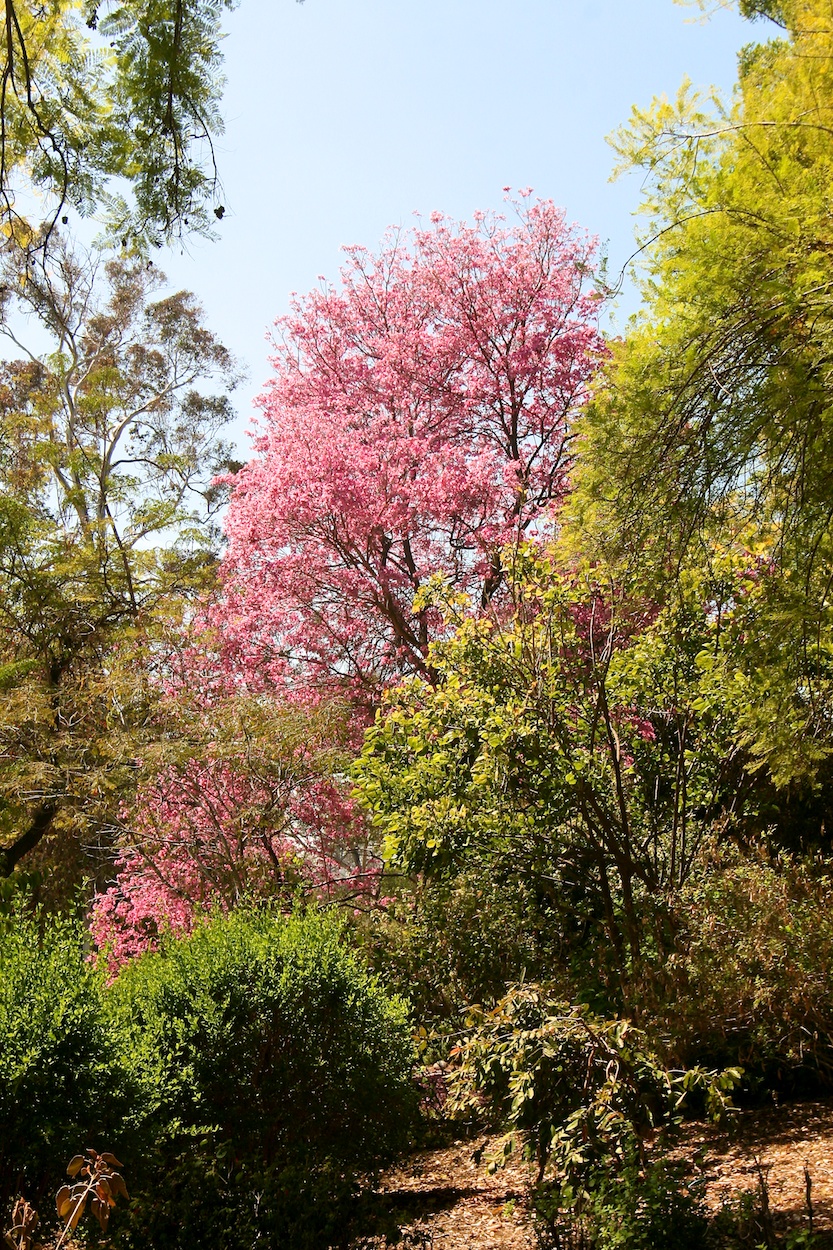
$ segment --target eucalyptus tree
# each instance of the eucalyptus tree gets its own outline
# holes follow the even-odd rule
[[[59,239],[36,267],[25,249],[8,249],[3,260],[3,333],[19,356],[0,365],[0,688],[0,872],[7,874],[50,833],[99,828],[104,815],[115,812],[153,696],[148,664],[138,665],[134,655],[165,616],[178,616],[210,576],[218,534],[211,521],[222,499],[213,477],[229,463],[230,448],[221,437],[232,415],[228,392],[238,378],[233,358],[204,325],[200,308],[188,292],[161,295],[162,275],[142,260],[78,254]]]

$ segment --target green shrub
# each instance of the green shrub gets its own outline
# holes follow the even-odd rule
[[[774,860],[726,851],[687,885],[674,905],[675,947],[672,955],[633,988],[646,1027],[669,1040],[672,1062],[740,1065],[766,1083],[800,1089],[833,1085],[833,877],[830,864],[806,864],[784,856]]]
[[[18,1193],[38,1205],[59,1186],[68,1159],[87,1144],[111,1143],[119,1117],[121,1080],[116,1061],[117,1047],[103,1010],[104,989],[100,975],[86,958],[83,928],[76,920],[17,910],[0,929],[0,1215]]]
[[[643,1167],[632,1157],[615,1177],[605,1167],[587,1177],[587,1186],[577,1193],[568,1186],[554,1182],[537,1187],[533,1202],[540,1245],[558,1250],[685,1250],[704,1250],[708,1225],[702,1194],[688,1186],[677,1168],[661,1157]]]
[[[680,1124],[682,1108],[693,1103],[717,1117],[731,1106],[730,1093],[742,1075],[737,1069],[718,1073],[695,1069],[684,1072],[669,1072],[646,1035],[625,1019],[599,1017],[584,1005],[561,1002],[544,985],[511,986],[503,1000],[490,1010],[472,1007],[467,1018],[467,1032],[455,1051],[457,1066],[452,1077],[452,1106],[462,1113],[488,1114],[496,1125],[507,1124],[506,1154],[518,1143],[539,1163],[539,1181],[549,1171],[573,1186],[580,1186],[602,1166],[617,1176],[634,1153],[644,1162],[646,1140],[662,1145]]]
[[[343,945],[337,923],[316,915],[286,919],[263,913],[238,913],[211,920],[186,939],[169,940],[160,953],[146,955],[124,970],[109,993],[111,1012],[123,1037],[130,1073],[143,1090],[139,1127],[149,1144],[141,1169],[134,1219],[121,1238],[129,1244],[171,1248],[205,1243],[249,1249],[256,1241],[297,1246],[325,1244],[337,1204],[359,1175],[378,1168],[406,1144],[415,1098],[411,1077],[412,1043],[404,1005],[388,996]]]
[[[813,1207],[808,1205],[797,1221],[797,1211],[774,1211],[770,1203],[770,1195],[765,1171],[759,1170],[757,1189],[740,1192],[724,1198],[720,1207],[711,1219],[705,1244],[706,1250],[822,1250],[830,1250],[833,1245],[833,1234],[829,1228],[815,1229]]]

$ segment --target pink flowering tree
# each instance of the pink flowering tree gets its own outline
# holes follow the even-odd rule
[[[378,255],[350,247],[340,284],[295,300],[291,314],[278,322],[273,378],[260,400],[262,411],[253,460],[236,476],[226,526],[229,544],[215,619],[222,622],[226,665],[260,683],[348,684],[354,698],[373,702],[380,687],[406,673],[426,674],[428,646],[440,620],[428,607],[414,607],[414,596],[436,574],[485,607],[503,583],[502,549],[521,538],[546,531],[568,486],[574,421],[586,399],[590,379],[604,349],[596,324],[598,300],[592,285],[593,244],[551,204],[522,198],[514,204],[515,220],[478,213],[470,226],[434,213],[429,227],[389,233]]]
[[[172,691],[173,706],[192,706],[187,735],[177,724],[175,736],[203,747],[151,770],[126,829],[115,882],[97,901],[94,932],[116,963],[154,942],[161,928],[187,929],[205,906],[233,906],[241,897],[288,894],[300,886],[330,897],[370,899],[379,892],[381,863],[372,853],[365,822],[351,805],[341,761],[325,758],[333,727],[321,728],[334,687],[347,692],[354,713],[335,735],[342,749],[354,752],[379,691],[407,672],[427,676],[429,642],[442,630],[442,615],[421,592],[436,575],[480,610],[493,603],[506,582],[502,551],[523,538],[550,533],[554,509],[568,488],[573,429],[603,347],[596,323],[598,300],[592,286],[593,245],[550,203],[520,198],[513,222],[484,213],[462,226],[436,213],[429,227],[389,234],[379,255],[349,248],[341,285],[296,300],[291,315],[279,321],[273,379],[264,395],[255,459],[234,478],[220,592],[199,623],[195,644],[183,653]],[[303,728],[287,750],[278,726],[266,722],[285,713]],[[232,728],[241,699],[248,710],[246,728]],[[219,735],[193,727],[202,720],[226,726]]]
[[[113,883],[96,897],[92,919],[92,934],[114,972],[128,959],[155,946],[162,932],[187,933],[202,912],[260,899],[290,903],[302,893],[363,907],[379,893],[381,864],[368,847],[365,826],[351,802],[343,768],[350,727],[333,708],[269,707],[244,697],[218,698],[214,688],[208,703],[196,686],[174,692],[166,701],[173,733],[167,746],[144,761],[145,777],[133,802],[124,808]]]

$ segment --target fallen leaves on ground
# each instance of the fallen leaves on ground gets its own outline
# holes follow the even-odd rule
[[[383,1250],[521,1250],[532,1250],[536,1243],[530,1224],[527,1200],[532,1171],[522,1160],[514,1160],[491,1176],[477,1159],[487,1155],[494,1139],[482,1138],[418,1153],[383,1176],[377,1202],[393,1218],[399,1229],[362,1238],[354,1243],[355,1250]]]
[[[480,1138],[418,1153],[384,1175],[374,1202],[389,1224],[386,1231],[374,1220],[377,1231],[352,1243],[355,1250],[532,1250],[536,1246],[528,1199],[533,1170],[520,1159],[511,1160],[507,1166],[490,1176],[483,1161],[498,1139]],[[762,1172],[766,1180],[771,1208],[778,1223],[786,1227],[807,1220],[805,1165],[810,1176],[814,1229],[833,1229],[833,1099],[741,1111],[727,1129],[700,1122],[687,1125],[677,1157],[698,1160],[696,1167],[706,1182],[706,1202],[713,1213],[725,1201],[745,1191],[758,1191]]]
[[[687,1126],[679,1154],[686,1158],[702,1151],[701,1170],[705,1179],[707,1204],[713,1212],[726,1200],[742,1192],[759,1190],[761,1172],[766,1180],[772,1212],[788,1225],[797,1223],[807,1216],[806,1167],[811,1183],[810,1196],[816,1230],[833,1229],[833,1100],[808,1102],[795,1102],[767,1108],[741,1111],[732,1124],[724,1128],[699,1123]]]

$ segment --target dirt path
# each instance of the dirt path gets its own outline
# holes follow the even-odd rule
[[[407,1162],[384,1175],[377,1202],[388,1223],[388,1232],[378,1232],[355,1243],[355,1250],[525,1250],[534,1250],[536,1242],[526,1201],[532,1171],[519,1160],[491,1176],[475,1159],[489,1148],[489,1139],[482,1138],[414,1155]],[[759,1186],[759,1165],[767,1181],[771,1206],[778,1223],[785,1227],[799,1223],[806,1215],[806,1167],[810,1176],[815,1229],[833,1229],[833,1100],[799,1103],[740,1113],[730,1132],[699,1123],[688,1126],[680,1153],[688,1158],[699,1154],[696,1169],[705,1177],[708,1207],[716,1211],[726,1198]]]
[[[475,1161],[482,1149],[488,1150],[489,1138],[456,1143],[443,1149],[420,1152],[383,1176],[378,1199],[379,1208],[388,1211],[400,1228],[400,1233],[379,1234],[356,1242],[356,1250],[368,1250],[372,1247],[394,1247],[411,1250],[535,1250],[535,1239],[529,1224],[526,1197],[531,1176],[529,1167],[518,1160],[490,1176],[484,1165]]]

